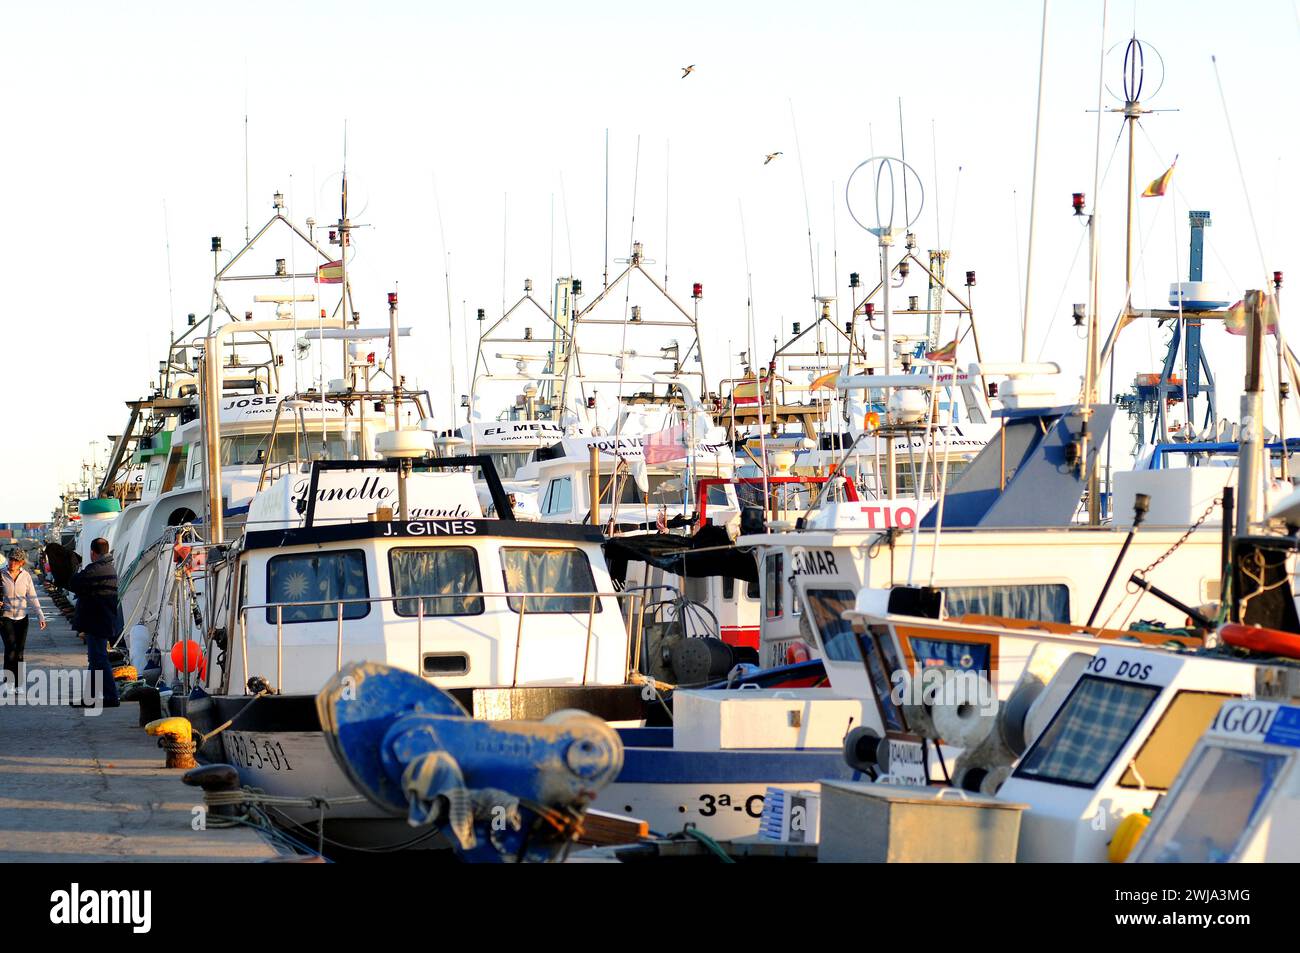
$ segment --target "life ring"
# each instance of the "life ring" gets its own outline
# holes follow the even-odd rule
[[[1259,653],[1296,659],[1300,659],[1300,634],[1286,632],[1261,626],[1236,623],[1223,624],[1219,630],[1220,637],[1225,644]]]

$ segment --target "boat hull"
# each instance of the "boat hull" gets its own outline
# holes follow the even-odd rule
[[[452,692],[475,717],[540,717],[565,708],[582,708],[627,728],[624,767],[617,780],[602,792],[592,807],[645,820],[653,831],[672,834],[690,824],[717,840],[757,834],[765,795],[770,786],[816,791],[822,778],[854,778],[838,749],[682,751],[671,748],[671,727],[631,728],[663,710],[642,700],[637,686],[608,688],[486,689]],[[270,805],[271,817],[301,838],[312,842],[322,819],[324,835],[337,846],[365,850],[448,846],[438,837],[424,837],[401,816],[393,816],[363,798],[333,758],[320,727],[313,696],[265,696],[261,699],[217,695],[188,712],[197,729],[211,730],[231,717],[237,721],[202,748],[202,759],[233,764],[243,785],[277,798],[320,799],[318,805]]]

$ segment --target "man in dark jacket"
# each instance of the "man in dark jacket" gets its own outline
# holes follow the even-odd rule
[[[90,675],[86,699],[81,703],[83,707],[116,707],[120,704],[108,654],[108,646],[121,633],[123,620],[118,594],[118,577],[107,539],[97,538],[91,542],[91,563],[72,577],[67,587],[78,598],[72,627],[85,635]],[[95,691],[102,686],[102,699]]]

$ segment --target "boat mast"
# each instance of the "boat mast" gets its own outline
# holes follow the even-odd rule
[[[1248,340],[1245,384],[1240,406],[1240,433],[1236,523],[1236,536],[1246,536],[1262,521],[1264,496],[1262,492],[1264,475],[1263,390],[1262,380],[1266,306],[1263,292],[1253,289],[1247,291],[1245,297]]]
[[[340,282],[341,286],[340,315],[344,328],[351,321],[355,326],[357,317],[352,310],[346,266],[347,250],[350,246],[350,232],[352,227],[347,211],[346,128],[345,123],[344,148],[344,161],[341,185],[341,206],[336,238],[339,248]],[[366,399],[358,401],[358,435],[360,458],[367,461],[370,457],[365,434],[365,411]],[[350,365],[349,342],[345,336],[342,342],[342,367],[346,386],[355,386],[354,372]],[[364,390],[368,390],[368,375]]]
[[[398,295],[395,289],[387,295],[390,323],[390,377],[392,382],[394,431],[399,433],[402,429],[401,414],[401,405],[403,380],[399,374],[398,355],[399,328],[398,323]],[[409,518],[407,487],[407,477],[411,467],[411,461],[406,457],[399,461],[397,476],[399,512],[399,519],[405,523]]]
[[[1098,382],[1100,367],[1098,350],[1100,345],[1098,226],[1097,220],[1101,170],[1100,165],[1102,100],[1104,88],[1105,50],[1105,37],[1108,14],[1108,3],[1103,0],[1101,45],[1102,49],[1098,74],[1098,95],[1094,153],[1093,208],[1087,219],[1089,251],[1089,288],[1087,344],[1085,385],[1082,404],[1085,426],[1091,415],[1091,409],[1098,399]],[[1089,524],[1096,525],[1100,524],[1100,483],[1098,466],[1093,466],[1088,473]],[[1131,223],[1132,201],[1132,139],[1130,136],[1129,209],[1130,247],[1126,264],[1126,310],[1128,306],[1128,290],[1131,286]],[[1081,214],[1083,202],[1079,201],[1076,207],[1076,214]]]

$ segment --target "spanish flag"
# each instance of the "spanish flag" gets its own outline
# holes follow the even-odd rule
[[[340,261],[328,262],[319,266],[316,278],[316,283],[323,284],[332,284],[341,283],[343,279],[343,261],[339,260]]]
[[[760,395],[759,382],[750,378],[734,385],[731,396],[734,404],[758,404]]]
[[[841,372],[838,368],[819,376],[811,382],[809,390],[827,389],[834,389],[835,383]]]
[[[956,363],[958,340],[956,338],[939,348],[931,351],[927,351],[924,356],[927,360],[938,363]]]
[[[1224,327],[1227,332],[1234,335],[1243,336],[1247,334],[1247,310],[1243,298],[1230,307],[1224,317]],[[1277,335],[1277,325],[1278,311],[1276,298],[1272,295],[1262,295],[1260,303],[1261,317],[1264,322],[1266,334]]]
[[[1178,156],[1176,156],[1170,167],[1159,177],[1150,183],[1141,195],[1143,197],[1158,197],[1164,195],[1174,172]]]

